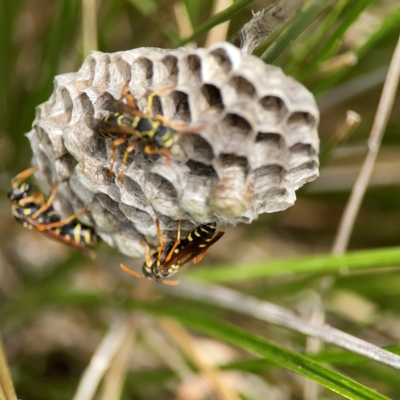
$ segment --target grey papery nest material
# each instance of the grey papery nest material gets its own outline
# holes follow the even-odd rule
[[[54,92],[48,101],[37,107],[36,118],[28,135],[34,154],[33,163],[39,169],[36,175],[42,190],[48,194],[57,180],[60,184],[54,208],[65,217],[90,205],[90,212],[81,219],[94,227],[99,236],[128,256],[141,258],[144,254],[143,239],[155,247],[158,243],[155,221],[159,218],[164,234],[176,237],[177,221],[182,219],[182,229],[187,232],[201,223],[216,221],[219,227],[232,226],[239,222],[251,223],[260,213],[282,211],[295,203],[295,190],[318,176],[318,156],[319,142],[317,130],[319,115],[314,99],[310,92],[292,78],[285,76],[280,68],[264,64],[259,58],[243,53],[231,44],[220,43],[207,49],[182,48],[173,50],[144,48],[114,53],[90,52],[79,72],[60,75],[55,78]],[[101,107],[107,100],[120,98],[123,85],[129,81],[128,89],[142,112],[146,110],[148,95],[161,87],[174,85],[174,89],[164,91],[154,98],[152,113],[162,114],[175,123],[185,123],[190,128],[200,127],[197,133],[176,134],[168,163],[164,155],[148,155],[141,144],[130,155],[125,173],[125,185],[120,181],[118,174],[126,144],[119,147],[113,177],[109,177],[112,139],[99,138],[87,125],[87,117],[100,118],[110,113]]]

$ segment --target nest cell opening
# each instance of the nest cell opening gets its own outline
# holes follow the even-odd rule
[[[195,133],[190,134],[183,134],[181,137],[181,142],[182,146],[190,159],[199,162],[203,162],[210,163],[214,158],[214,152],[212,147],[210,143],[199,134]]]
[[[271,165],[263,166],[255,170],[255,190],[256,192],[265,190],[266,188],[279,186],[285,174],[285,169],[280,165]]]
[[[129,64],[120,57],[118,57],[118,58],[115,63],[116,63],[116,66],[117,70],[121,77],[123,82],[127,82],[131,80],[131,68]]]
[[[97,193],[96,192],[95,197],[102,206],[111,213],[114,217],[118,218],[118,220],[122,221],[126,221],[127,219],[123,212],[119,209],[119,207],[118,203],[111,198],[106,194],[102,193]]]
[[[236,76],[232,78],[231,79],[229,83],[240,97],[244,97],[251,98],[255,95],[256,91],[253,85],[246,79],[240,76]]]
[[[217,177],[217,174],[215,170],[211,165],[207,165],[197,161],[191,160],[189,160],[186,164],[188,167],[190,171],[191,175],[207,177]]]
[[[94,109],[92,103],[89,98],[87,94],[83,92],[79,96],[79,101],[81,105],[81,109],[85,111],[87,115],[92,116],[94,115]]]
[[[217,49],[211,52],[210,55],[215,61],[216,66],[224,73],[226,74],[231,71],[232,68],[232,64],[230,59],[228,55],[225,50],[221,48],[222,49]]]
[[[288,129],[289,127],[290,132],[302,134],[303,133],[307,133],[315,127],[316,123],[315,119],[310,113],[306,112],[293,112],[289,117],[287,123]]]
[[[174,106],[175,109],[173,118],[182,121],[186,122],[190,122],[191,120],[191,114],[189,106],[188,98],[187,94],[181,91],[173,91],[171,98],[173,102]]]
[[[153,197],[166,199],[169,200],[178,198],[178,193],[173,184],[168,180],[164,177],[158,174],[154,173],[148,173],[148,179],[150,183],[155,190],[157,194]]]
[[[204,84],[201,89],[201,92],[204,97],[206,101],[208,106],[208,110],[206,111],[211,111],[216,113],[220,113],[224,108],[220,91],[216,86],[209,84]]]
[[[287,109],[282,99],[278,97],[274,96],[265,96],[258,102],[265,111],[262,118],[270,124],[276,124],[280,123],[283,119],[287,112]]]
[[[125,204],[121,204],[120,207],[121,211],[123,212],[126,217],[126,218],[135,223],[146,226],[153,225],[154,221],[150,214],[149,214],[145,211],[139,208],[129,205]],[[131,232],[131,230],[128,231]]]
[[[201,59],[196,55],[189,55],[186,60],[187,61],[188,69],[190,73],[190,80],[200,81],[201,79]]]
[[[302,143],[297,143],[290,148],[290,153],[294,155],[301,155],[305,157],[310,158],[317,155],[316,150],[311,146],[313,145]]]
[[[161,101],[160,96],[157,95],[153,97],[152,105],[152,109],[150,110],[153,116],[158,114],[161,115],[164,115],[163,112],[162,102]],[[146,113],[146,109],[142,111]]]
[[[65,88],[64,87],[60,89],[61,94],[61,98],[65,115],[64,117],[67,124],[71,121],[73,106],[73,104],[69,91]]]
[[[263,165],[268,164],[274,163],[278,161],[286,161],[286,157],[287,153],[285,150],[285,141],[283,137],[278,133],[266,132],[258,132],[256,137],[256,141],[253,148],[252,155],[250,162],[255,169]]]
[[[242,173],[242,175],[247,176],[247,175],[250,170],[247,158],[246,157],[238,156],[234,154],[221,154],[219,158],[220,160],[220,164],[224,170],[225,172],[234,170]]]
[[[134,83],[138,84],[142,84],[146,81],[148,85],[151,83],[153,76],[153,62],[147,58],[143,57],[137,60],[133,63],[132,68],[132,80],[134,80]]]
[[[281,134],[269,132],[258,132],[258,133],[256,137],[256,143],[263,143],[276,150],[280,150],[284,147],[285,143],[284,139]]]
[[[162,62],[164,65],[167,71],[167,76],[166,78],[176,83],[178,74],[179,74],[178,59],[174,56],[169,55],[164,58],[163,58]]]
[[[90,75],[89,77],[84,74],[84,78],[87,79],[88,79],[88,86],[91,86],[93,82],[94,76],[94,70],[95,72],[97,68],[96,67],[97,62],[95,58],[91,56],[88,56],[85,61],[84,66],[85,64],[85,73],[88,73]]]
[[[125,175],[124,177],[125,179],[125,188],[129,194],[130,195],[136,198],[141,204],[146,205],[147,203],[147,199],[145,194],[140,185],[135,181],[129,177]]]
[[[227,114],[221,122],[220,125],[220,130],[221,134],[219,139],[225,148],[231,152],[238,151],[246,151],[247,147],[247,141],[251,136],[253,131],[251,126],[249,122],[244,118],[236,114]]]

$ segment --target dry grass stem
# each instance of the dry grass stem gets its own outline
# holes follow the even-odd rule
[[[169,318],[161,318],[160,323],[162,327],[182,350],[186,355],[207,378],[210,384],[218,395],[218,398],[222,400],[239,400],[242,398],[230,387],[225,384],[221,376],[219,369],[213,365],[203,356],[195,348],[191,337],[187,331],[177,322]]]
[[[132,331],[120,348],[113,360],[105,376],[104,383],[104,389],[101,396],[101,400],[117,400],[121,398],[127,372],[129,368],[132,353],[134,345],[135,333]]]
[[[221,286],[195,282],[182,282],[178,287],[169,288],[165,285],[162,289],[173,295],[200,301],[235,311],[269,323],[284,327],[303,334],[314,337],[319,338],[325,342],[332,344],[381,363],[400,370],[400,356],[380,348],[372,344],[324,324],[316,324],[297,316],[294,312],[278,306]]]
[[[205,46],[203,47],[209,47],[215,43],[221,42],[226,40],[227,35],[229,27],[229,20],[212,28],[209,32],[206,39]],[[224,10],[229,7],[233,4],[233,0],[214,0],[213,15],[214,15]]]
[[[342,69],[350,67],[356,65],[358,61],[357,55],[354,52],[350,51],[343,54],[339,55],[324,62],[320,64],[318,69],[317,74],[322,75],[330,75]]]
[[[192,36],[193,32],[193,27],[185,4],[183,1],[179,1],[174,4],[173,9],[180,36],[182,38],[186,38]]]
[[[82,49],[84,58],[90,50],[97,50],[98,46],[97,41],[97,0],[82,0]]]
[[[333,249],[333,254],[342,254],[347,247],[349,240],[358,212],[372,173],[377,155],[379,151],[381,140],[385,130],[393,105],[399,81],[400,73],[400,37],[399,39],[386,78],[373,125],[368,144],[368,153],[362,167],[342,217],[334,244]]]
[[[179,351],[160,331],[158,326],[154,327],[151,323],[142,324],[141,330],[143,333],[143,338],[145,339],[146,343],[162,360],[183,382],[192,379],[194,375]]]
[[[6,360],[2,342],[0,338],[0,400],[17,400],[15,392],[8,365]]]
[[[94,396],[97,390],[99,384],[105,373],[109,367],[115,355],[116,355],[123,344],[127,342],[131,336],[132,332],[132,326],[131,321],[127,319],[123,320],[118,319],[116,322],[114,322],[110,329],[99,345],[82,377],[77,390],[72,400],[91,400]]]

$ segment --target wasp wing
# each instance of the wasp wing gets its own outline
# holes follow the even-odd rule
[[[43,234],[43,235],[52,240],[65,245],[79,252],[92,259],[96,259],[96,255],[94,252],[74,241],[69,239],[62,235],[58,234],[52,229],[47,229],[39,232]],[[41,224],[35,220],[30,218],[26,218],[25,221],[34,228],[40,226]]]
[[[160,269],[168,269],[171,265],[175,264],[179,264],[181,268],[185,264],[189,262],[203,253],[211,246],[215,243],[224,235],[225,231],[222,230],[215,233],[212,239],[208,242],[206,242],[204,247],[199,247],[197,240],[189,241],[182,247],[178,253],[173,253],[170,260],[164,262]],[[179,245],[177,249],[179,249]]]
[[[133,136],[137,138],[141,137],[139,132],[131,127],[127,125],[119,125],[112,121],[105,121],[101,119],[91,118],[93,117],[87,117],[86,120],[87,126],[94,131],[99,133],[103,133],[112,134],[118,136]]]

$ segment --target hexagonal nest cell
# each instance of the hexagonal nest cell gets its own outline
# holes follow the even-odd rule
[[[163,232],[173,237],[179,220],[183,221],[183,230],[188,231],[201,223],[216,222],[219,227],[232,226],[239,222],[251,223],[260,213],[282,211],[295,203],[295,190],[318,176],[318,158],[319,142],[317,130],[319,115],[313,96],[301,84],[284,75],[280,68],[264,64],[258,57],[245,54],[229,43],[220,43],[207,49],[182,48],[173,50],[144,48],[110,54],[91,52],[78,72],[60,75],[55,78],[54,92],[48,101],[38,106],[33,128],[28,135],[34,153],[33,164],[39,168],[36,177],[44,193],[49,194],[55,181],[61,182],[55,208],[63,216],[88,205],[91,212],[82,219],[94,227],[99,236],[128,256],[142,257],[145,249],[139,243],[144,240],[153,245],[157,244],[156,219],[160,221]],[[116,149],[116,161],[113,175],[109,175],[113,139],[100,138],[87,124],[88,116],[100,119],[111,113],[102,107],[109,99],[121,100],[122,88],[126,83],[139,111],[146,114],[149,94],[163,87],[170,87],[153,97],[151,115],[159,114],[183,128],[173,134],[174,142],[167,157],[163,154],[147,154],[141,140],[129,156],[122,183],[119,175],[122,157],[127,146],[138,138],[133,137]]]

